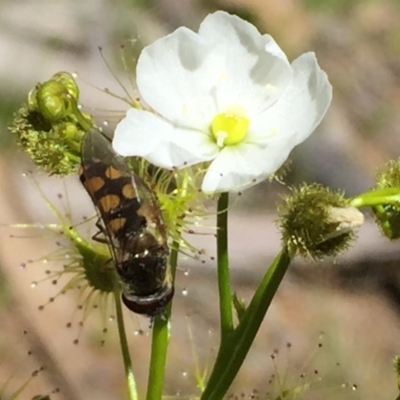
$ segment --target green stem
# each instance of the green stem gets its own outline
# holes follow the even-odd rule
[[[170,323],[171,317],[172,301],[168,306],[164,314],[155,318],[153,329],[151,355],[147,392],[146,400],[158,400],[162,398],[164,383],[167,352],[170,336],[171,325]],[[172,249],[170,257],[170,266],[172,281],[174,283],[178,258],[179,244],[177,241],[172,244]]]
[[[70,103],[72,106],[73,111],[74,115],[78,122],[85,131],[89,131],[94,126],[93,123],[85,118],[79,108],[74,98],[70,97]]]
[[[217,219],[217,260],[218,278],[219,296],[220,314],[221,336],[221,346],[226,342],[233,330],[233,316],[232,305],[233,303],[230,278],[228,246],[228,211],[229,197],[228,193],[222,193],[219,198],[218,202]]]
[[[126,377],[129,400],[138,400],[138,396],[134,374],[132,368],[132,364],[130,356],[126,333],[124,324],[122,307],[120,293],[118,290],[114,290],[114,295],[116,306],[117,321],[121,347],[124,365],[125,373]]]
[[[78,164],[79,163],[81,162],[81,157],[77,156],[74,154],[70,152],[66,152],[67,155],[70,160]]]
[[[267,311],[284,276],[290,263],[291,259],[287,248],[284,248],[267,271],[250,304],[246,310],[238,326],[234,331],[230,338],[229,342],[220,347],[214,367],[205,390],[202,395],[201,400],[219,400],[223,398],[237,374],[252,344]]]
[[[368,192],[361,194],[350,200],[350,205],[357,208],[364,207],[370,207],[387,204],[400,204],[400,188],[386,188],[384,189],[379,189]]]

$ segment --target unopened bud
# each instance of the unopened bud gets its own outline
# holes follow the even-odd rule
[[[73,76],[67,72],[58,72],[52,76],[51,80],[54,80],[60,83],[65,87],[68,92],[75,100],[77,103],[79,100],[79,89]]]
[[[44,83],[38,88],[36,96],[38,108],[38,110],[47,120],[54,122],[59,121],[66,117],[72,110],[70,102],[71,102],[71,96],[65,86],[61,83],[54,80],[51,80]]]
[[[298,253],[303,257],[308,258],[319,259],[325,256],[335,256],[347,249],[355,237],[355,230],[363,224],[364,220],[363,214],[355,208],[348,206],[348,202],[341,193],[336,193],[320,185],[303,185],[299,188],[293,190],[292,194],[285,198],[285,204],[279,208],[280,224],[283,240],[293,253]]]
[[[372,207],[377,223],[381,229],[382,233],[391,240],[400,239],[400,203],[394,202],[390,204],[383,204],[373,207]],[[377,176],[377,187],[380,189],[395,189],[397,188],[400,193],[400,160],[395,161],[391,160],[385,165],[385,170]]]

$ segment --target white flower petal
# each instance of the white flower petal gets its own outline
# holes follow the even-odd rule
[[[265,150],[253,144],[242,144],[237,146],[225,147],[211,164],[208,169],[202,184],[202,189],[205,193],[224,192],[237,192],[248,188],[258,183],[266,177],[265,166]]]
[[[180,168],[206,161],[212,160],[218,153],[218,148],[214,142],[206,135],[202,132],[198,131],[192,131],[176,128],[172,125],[160,117],[149,112],[135,109],[130,109],[127,113],[126,117],[118,124],[114,134],[113,147],[116,152],[123,156],[140,156],[157,166],[169,169],[176,168]]]
[[[247,112],[250,118],[264,110],[276,100],[292,79],[291,67],[285,55],[270,35],[261,35],[254,26],[236,16],[231,15],[225,12],[217,12],[208,16],[202,23],[198,33],[209,42],[217,42],[220,54],[224,54],[225,69],[221,71],[221,77],[218,83],[216,94],[219,112],[224,112],[232,106],[242,106]]]
[[[288,144],[292,149],[307,138],[315,129],[319,124],[324,116],[331,102],[332,96],[332,87],[329,82],[325,72],[321,70],[318,64],[314,53],[306,53],[295,60],[292,65],[294,73],[293,80],[286,90],[275,104],[252,121],[251,130],[248,136],[248,141],[255,142],[271,143],[276,140],[281,141],[287,140]]]
[[[319,68],[314,53],[302,55],[290,65],[284,53],[269,35],[261,35],[255,27],[235,16],[222,12],[218,12],[209,16],[202,22],[198,35],[186,28],[181,28],[144,49],[138,61],[137,72],[138,87],[143,99],[157,114],[132,109],[117,128],[113,146],[121,153],[127,155],[140,155],[156,165],[167,168],[181,168],[205,161],[213,160],[204,178],[202,189],[206,192],[240,191],[252,186],[275,172],[287,158],[291,150],[310,135],[323,118],[331,101],[332,89],[324,72]],[[249,132],[244,142],[234,146],[218,147],[210,133],[211,123],[218,114],[230,112],[247,117],[250,123]]]
[[[239,18],[223,12],[217,12],[209,16],[202,22],[198,35],[186,28],[180,28],[171,34],[155,42],[143,50],[137,65],[137,83],[141,96],[153,109],[176,125],[201,129],[207,129],[216,114],[239,106],[251,117],[261,112],[276,100],[291,80],[292,74],[291,67],[284,53],[269,35],[261,35],[254,26]]]
[[[252,53],[257,54],[259,50],[264,50],[279,58],[289,66],[290,64],[285,54],[271,36],[267,34],[262,35],[255,26],[235,15],[230,14],[224,11],[218,11],[208,15],[201,24],[199,29],[199,33],[202,37],[207,38],[211,42],[215,42],[218,37],[218,43],[223,43],[225,47],[230,45],[235,42],[240,41],[243,48],[248,50]],[[264,48],[258,46],[262,43]]]
[[[171,34],[158,40],[143,50],[139,58],[137,66],[137,85],[142,98],[156,111],[174,124],[189,127],[204,129],[208,128],[216,111],[215,99],[209,94],[215,85],[223,68],[223,55],[218,54],[215,45],[206,41],[197,34],[183,27]]]

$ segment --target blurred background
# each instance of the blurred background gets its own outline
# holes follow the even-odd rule
[[[112,124],[122,117],[126,104],[98,90],[107,88],[118,95],[124,95],[113,74],[128,83],[121,61],[121,44],[134,43],[133,52],[124,51],[127,62],[138,49],[182,25],[196,30],[204,17],[217,9],[223,9],[247,19],[258,27],[261,32],[270,33],[292,60],[306,51],[315,51],[334,88],[334,100],[325,120],[312,137],[294,151],[292,168],[287,178],[290,183],[317,182],[345,191],[349,197],[374,186],[374,176],[388,159],[398,157],[400,145],[400,2],[396,0],[167,0],[99,1],[1,0],[0,6],[0,398],[7,398],[33,376],[33,380],[19,398],[29,399],[38,394],[51,394],[52,398],[72,400],[91,399],[105,400],[125,398],[125,385],[119,344],[111,309],[104,323],[95,309],[86,319],[77,294],[57,295],[61,288],[45,278],[47,272],[61,267],[50,257],[60,239],[42,229],[16,229],[9,226],[16,223],[45,224],[57,222],[40,195],[36,182],[48,199],[77,223],[94,214],[93,208],[76,179],[59,179],[37,174],[24,154],[19,153],[7,128],[32,87],[59,71],[77,72],[80,78],[81,100],[96,115]],[[370,217],[366,214],[367,221],[360,231],[356,245],[342,257],[321,263],[297,261],[290,269],[270,309],[250,354],[230,392],[232,397],[274,399],[287,389],[285,399],[394,399],[398,393],[391,360],[400,350],[400,247],[382,237]],[[211,368],[218,342],[218,321],[213,236],[193,236],[193,240],[204,252],[203,263],[182,259],[177,278],[177,292],[174,304],[173,334],[168,361],[166,392],[172,398],[189,398],[199,394],[195,376]],[[233,286],[239,295],[248,301],[268,266],[279,250],[280,238],[274,223],[276,206],[287,189],[280,185],[265,183],[245,193],[235,201],[230,217],[230,242]],[[144,394],[150,345],[148,321],[127,313],[128,332],[139,389]],[[99,45],[103,48],[105,63],[99,51]]]

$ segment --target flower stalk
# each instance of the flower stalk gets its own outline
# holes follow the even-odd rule
[[[222,346],[229,337],[233,329],[233,318],[232,305],[233,303],[230,279],[229,260],[228,247],[228,215],[229,193],[222,193],[219,198],[218,202],[217,219],[217,260],[218,280],[220,311],[221,339]]]
[[[231,334],[229,342],[222,342],[217,357],[215,364],[207,385],[201,397],[201,400],[218,400],[223,398],[237,374],[250,348],[280,284],[286,272],[291,260],[288,249],[285,247],[277,257],[266,273],[262,281],[238,325]]]
[[[359,195],[355,197],[350,201],[350,205],[357,208],[366,207],[371,207],[378,206],[386,204],[391,204],[396,205],[400,204],[400,188],[383,188],[370,191]]]
[[[116,307],[117,321],[121,347],[125,373],[127,383],[128,395],[129,400],[138,400],[138,396],[136,384],[134,375],[132,367],[132,363],[129,351],[128,343],[125,329],[123,315],[121,299],[120,291],[115,289],[114,295]]]
[[[164,386],[167,352],[171,334],[171,319],[172,301],[166,309],[165,313],[161,316],[157,316],[154,321],[152,340],[151,356],[146,400],[157,400],[162,398]],[[175,277],[177,265],[179,248],[179,242],[173,242],[170,258],[170,267],[172,282],[175,282]]]
[[[374,214],[376,222],[385,236],[391,240],[395,240],[400,238],[400,189],[398,179],[394,183],[396,186],[389,186],[382,187],[362,194],[352,199],[351,203],[357,207],[371,207]],[[397,179],[397,174],[395,176]]]

